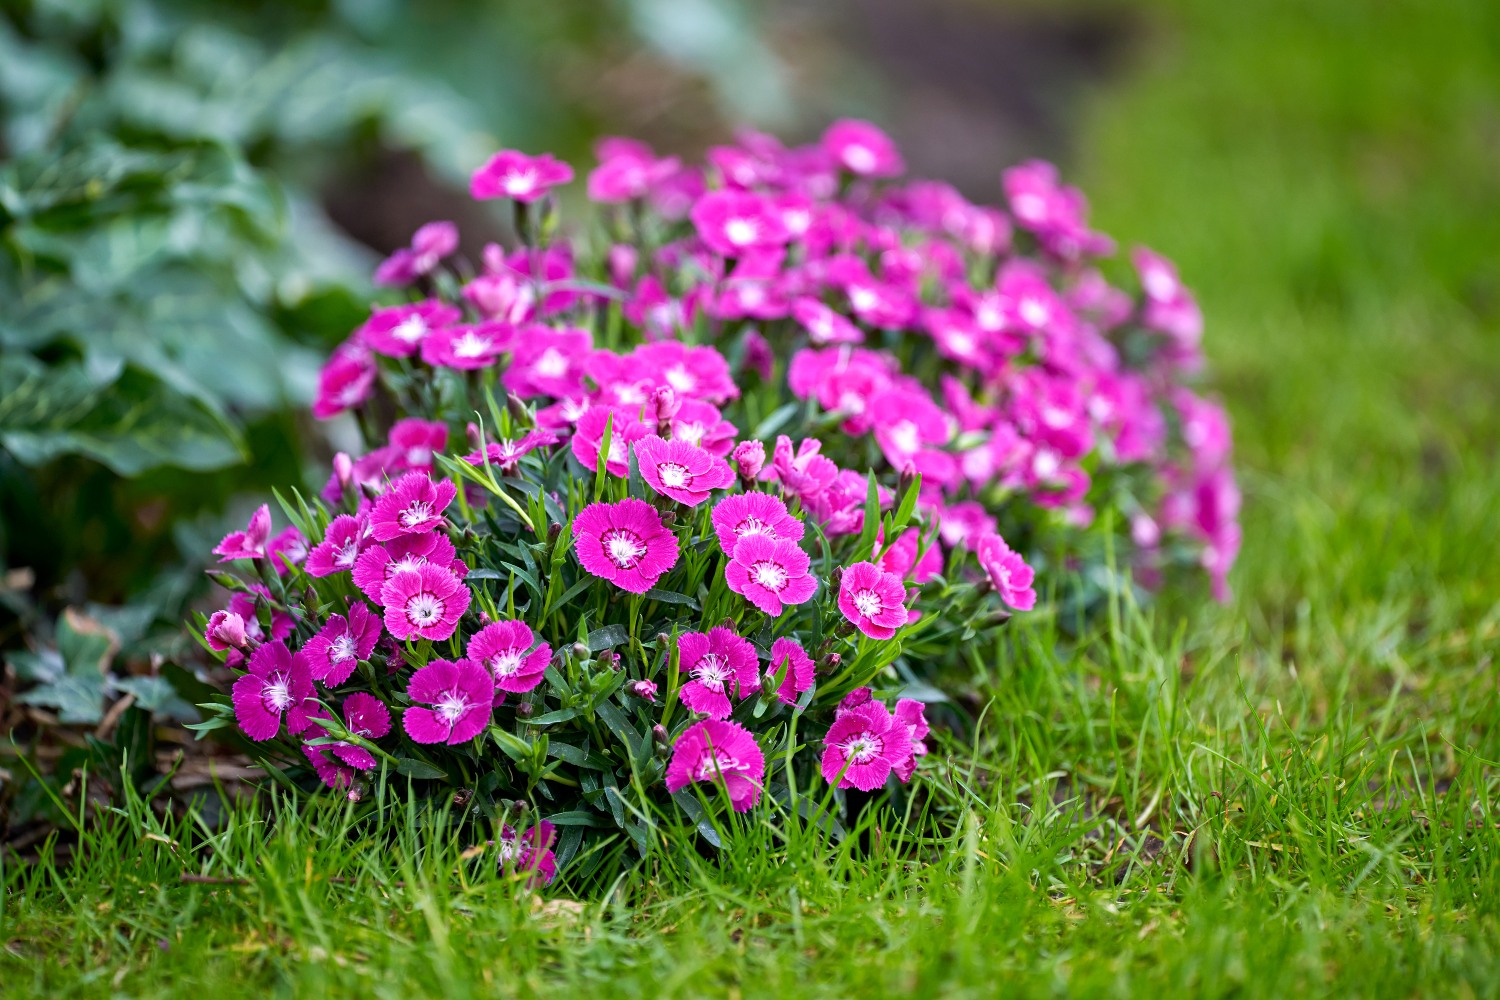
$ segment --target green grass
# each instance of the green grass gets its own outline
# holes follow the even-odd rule
[[[0,993],[15,995],[643,995],[1044,995],[1337,996],[1500,996],[1500,672],[1500,418],[1500,8],[1490,4],[1179,1],[1154,5],[1142,59],[1123,87],[1099,96],[1082,131],[1081,177],[1105,229],[1173,255],[1204,300],[1214,372],[1233,412],[1246,497],[1245,548],[1230,607],[1175,600],[1065,649],[1044,621],[1016,628],[996,650],[979,688],[990,703],[976,732],[950,736],[938,756],[928,814],[952,821],[956,834],[898,850],[887,815],[868,855],[803,837],[768,852],[766,830],[736,830],[724,865],[681,848],[618,883],[577,887],[582,905],[546,902],[459,857],[464,845],[426,832],[395,802],[378,838],[337,803],[304,818],[239,810],[206,852],[136,802],[88,833],[75,868],[6,868],[0,914]],[[247,881],[231,885],[181,884],[184,869]]]

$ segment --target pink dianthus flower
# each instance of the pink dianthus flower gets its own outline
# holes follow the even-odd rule
[[[314,688],[306,657],[301,651],[294,656],[278,638],[262,644],[251,654],[246,673],[235,681],[231,694],[237,722],[244,733],[253,740],[262,741],[274,737],[280,729],[283,713],[294,713],[288,720],[293,729],[299,728],[307,710],[303,703],[314,696]]]
[[[424,534],[434,531],[444,523],[443,513],[456,497],[456,487],[450,479],[442,479],[435,483],[424,472],[411,472],[395,482],[389,491],[378,499],[370,515],[370,533],[378,541],[389,541],[403,534]]]
[[[787,704],[794,704],[799,694],[811,687],[815,674],[815,663],[800,644],[789,638],[779,638],[772,643],[770,663],[767,668],[767,675],[774,678],[785,664],[786,672],[778,689],[778,695],[781,701]]]
[[[423,535],[402,535],[382,544],[371,545],[358,556],[352,575],[354,583],[372,600],[379,603],[385,584],[398,573],[417,569],[429,563],[446,568],[461,580],[467,573],[467,567],[457,559],[453,543],[442,533],[431,533]]]
[[[414,570],[404,570],[393,575],[382,588],[380,602],[385,608],[384,618],[387,629],[399,640],[422,638],[438,641],[450,638],[471,601],[471,592],[449,568],[427,563]]]
[[[824,737],[825,748],[822,760],[822,773],[828,782],[842,788],[854,788],[868,792],[880,788],[892,772],[914,754],[908,726],[893,716],[883,703],[870,700],[839,714]]]
[[[785,244],[789,237],[780,215],[768,200],[761,195],[742,191],[721,190],[709,193],[698,200],[691,210],[691,219],[699,235],[712,250],[727,257],[733,257],[751,251],[776,247]]]
[[[493,366],[512,346],[516,329],[508,323],[487,320],[476,324],[459,324],[445,327],[431,334],[421,344],[421,357],[429,365],[460,370],[478,370]]]
[[[726,489],[737,481],[734,472],[724,460],[686,441],[676,440],[667,441],[655,435],[648,435],[635,442],[634,449],[642,478],[655,491],[690,507],[695,507],[707,500],[713,490]]]
[[[309,659],[311,676],[331,688],[343,683],[353,672],[359,661],[369,658],[382,632],[381,619],[362,602],[355,602],[349,607],[347,615],[332,614],[325,625],[304,647],[303,651]]]
[[[740,699],[757,693],[760,676],[754,645],[725,626],[716,626],[706,633],[694,632],[681,634],[677,641],[681,674],[691,678],[680,688],[679,697],[689,709],[718,719],[727,718],[732,710],[731,693]]]
[[[735,811],[743,812],[753,807],[760,798],[765,768],[764,756],[753,735],[738,723],[709,719],[690,725],[676,740],[666,774],[668,791],[675,793],[695,782],[721,783]]]
[[[895,177],[904,172],[905,166],[896,145],[884,132],[868,122],[850,119],[843,119],[833,123],[822,136],[821,147],[831,158],[853,174],[868,177]]]
[[[505,150],[496,154],[471,176],[470,192],[472,197],[479,200],[506,198],[523,203],[534,202],[547,194],[553,187],[569,183],[574,177],[573,167],[545,153],[535,157],[513,150]]]
[[[556,875],[556,858],[551,846],[556,838],[556,828],[551,822],[543,820],[524,831],[518,831],[508,824],[503,825],[497,845],[498,857],[497,862],[504,871],[511,874],[530,874],[530,886],[548,885]]]
[[[462,314],[457,308],[435,300],[426,300],[413,304],[376,309],[359,331],[358,335],[362,343],[371,350],[392,357],[408,357],[416,354],[424,342],[434,331],[459,321]]]
[[[470,639],[465,650],[468,659],[489,671],[497,688],[503,692],[522,693],[530,691],[540,683],[552,655],[551,647],[547,642],[536,643],[532,628],[517,619],[489,623]]]
[[[414,742],[421,744],[460,744],[472,739],[483,731],[492,714],[495,695],[493,681],[485,669],[467,659],[455,661],[432,660],[410,677],[407,692],[413,705],[403,713],[403,727]]]
[[[213,553],[220,556],[220,563],[242,559],[256,559],[266,557],[272,522],[268,504],[262,504],[252,515],[244,531],[239,531],[228,533],[214,549]]]
[[[884,571],[871,562],[860,562],[847,567],[842,575],[838,605],[845,617],[865,634],[875,639],[890,639],[908,620],[908,612],[904,604],[906,596],[900,577]]]
[[[627,498],[614,504],[594,503],[579,511],[573,522],[575,552],[585,570],[632,593],[644,593],[656,584],[657,580],[676,564],[679,551],[677,537],[663,525],[659,516],[650,504],[635,498]]]
[[[772,494],[760,492],[749,492],[725,497],[713,508],[712,519],[714,529],[724,553],[733,557],[738,542],[745,537],[759,535],[796,542],[801,540],[805,532],[804,523],[789,513],[784,502]]]
[[[322,540],[310,550],[305,563],[305,571],[311,576],[320,578],[329,576],[337,572],[352,571],[357,560],[364,537],[364,526],[359,518],[349,515],[339,515],[330,523]]]
[[[810,599],[817,589],[817,579],[809,574],[810,558],[794,541],[775,539],[763,534],[749,534],[737,542],[734,548],[732,560],[725,570],[726,583],[730,590],[743,596],[765,614],[775,617],[781,614],[785,605],[801,604]]]
[[[980,539],[975,551],[978,559],[1004,603],[1017,610],[1031,610],[1036,604],[1036,594],[1033,588],[1034,572],[1019,554],[1012,550],[999,534],[990,534]]]

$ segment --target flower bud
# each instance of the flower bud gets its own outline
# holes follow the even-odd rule
[[[525,800],[517,799],[512,801],[511,806],[512,811],[519,815],[523,815],[530,810],[530,804]]]
[[[595,659],[596,664],[601,667],[612,670],[618,669],[618,666],[616,654],[610,650],[604,650],[599,653]]]
[[[515,392],[508,392],[506,402],[507,408],[511,414],[522,426],[531,427],[534,422],[526,403]]]
[[[838,566],[833,569],[829,576],[828,584],[830,591],[836,592],[840,589],[843,572],[843,566]]]
[[[764,444],[757,440],[742,441],[735,447],[732,456],[741,478],[748,483],[756,479],[764,466],[766,457]]]
[[[659,649],[664,649],[670,644],[670,638],[668,634],[664,632],[659,632],[656,638],[656,641]]]
[[[351,786],[346,794],[347,801],[356,803],[362,800],[362,793],[358,786]]]
[[[768,702],[778,697],[777,685],[774,671],[769,671],[762,675],[760,681],[760,687],[763,698]]]
[[[652,727],[652,736],[658,756],[665,758],[669,756],[672,748],[669,734],[663,725],[657,724]]]
[[[341,487],[348,487],[353,477],[353,460],[346,452],[337,452],[334,457],[332,463],[334,474]]]
[[[582,642],[575,642],[571,648],[571,651],[574,657],[581,660],[585,659],[589,656],[590,650],[586,643]]]
[[[517,702],[515,709],[517,717],[521,719],[526,719],[531,717],[534,712],[534,706],[529,702]]]
[[[460,808],[466,806],[472,799],[474,790],[465,788],[455,790],[452,796],[452,806]]]
[[[549,543],[556,543],[562,532],[562,524],[553,522],[548,525],[547,538]]]
[[[218,611],[213,614],[209,621],[205,634],[210,647],[218,651],[224,651],[230,648],[243,649],[248,645],[245,622],[239,614],[226,611]]]
[[[672,386],[658,386],[653,393],[653,407],[657,421],[663,424],[669,424],[670,420],[677,415],[681,408],[681,402]]]
[[[483,448],[483,435],[479,426],[475,423],[471,421],[466,424],[466,438],[471,449],[480,450]]]
[[[654,702],[657,692],[657,686],[654,682],[647,680],[639,680],[630,683],[627,688],[630,693],[648,702]]]
[[[825,676],[834,674],[841,665],[842,659],[841,655],[837,653],[829,653],[817,662],[816,674],[820,676]]]

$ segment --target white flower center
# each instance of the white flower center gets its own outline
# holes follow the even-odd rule
[[[289,679],[284,675],[275,673],[266,684],[263,690],[263,701],[274,711],[279,712],[283,711],[291,705],[292,701],[289,691]]]
[[[853,602],[857,611],[862,617],[871,618],[882,610],[883,604],[880,598],[873,590],[865,589],[855,592]]]
[[[1001,329],[1004,324],[1003,315],[998,305],[993,298],[988,296],[979,303],[975,311],[975,319],[980,328],[989,332],[995,332]]]
[[[1041,327],[1046,325],[1050,317],[1050,313],[1046,305],[1037,299],[1028,297],[1023,299],[1018,307],[1022,319],[1028,324],[1035,327]]]
[[[470,699],[463,693],[456,690],[451,690],[444,693],[434,705],[434,711],[446,724],[453,725],[466,713],[470,706]]]
[[[883,739],[872,732],[867,731],[858,734],[843,743],[839,748],[850,764],[865,764],[881,755],[883,748]]]
[[[877,306],[880,300],[877,291],[865,286],[852,286],[848,291],[850,302],[857,311],[867,311]]]
[[[735,532],[738,537],[743,537],[749,535],[767,535],[772,533],[769,525],[757,517],[751,516],[741,521],[735,528]]]
[[[443,602],[435,595],[425,591],[413,596],[408,602],[406,608],[406,614],[409,621],[421,627],[429,626],[439,621],[442,617],[444,606]]]
[[[1061,466],[1061,460],[1057,453],[1049,449],[1042,449],[1037,452],[1033,461],[1033,472],[1040,479],[1050,479],[1055,476]]]
[[[431,464],[432,454],[432,449],[424,446],[417,446],[408,449],[406,453],[406,460],[409,465],[414,466],[426,466]]]
[[[1041,221],[1046,215],[1046,200],[1040,196],[1032,193],[1023,193],[1016,196],[1012,201],[1012,208],[1016,215],[1024,221],[1034,223]]]
[[[550,378],[558,378],[566,375],[569,370],[569,362],[566,356],[555,348],[549,347],[538,357],[533,366],[533,372],[539,376]]]
[[[521,667],[523,660],[523,650],[512,648],[502,651],[489,659],[489,665],[493,674],[497,677],[507,677],[516,673]]]
[[[696,781],[709,781],[720,775],[727,775],[731,773],[748,771],[750,767],[747,763],[741,762],[732,756],[716,749],[711,748],[705,750],[700,758],[696,772]]]
[[[472,331],[468,331],[455,340],[452,346],[454,355],[460,358],[470,359],[483,356],[490,351],[492,342],[489,338],[480,336]]]
[[[503,838],[498,841],[498,855],[499,863],[507,864],[519,859],[522,849],[517,838]]]
[[[424,319],[419,315],[411,315],[406,318],[392,330],[392,336],[406,344],[416,344],[423,340],[429,331]]]
[[[729,677],[728,665],[724,657],[719,654],[707,653],[698,660],[691,672],[692,676],[711,690],[717,692],[723,692],[725,684]]]
[[[426,500],[412,501],[400,514],[400,520],[403,527],[412,528],[430,519],[433,515],[432,504]]]
[[[664,486],[670,488],[682,488],[688,486],[690,482],[690,478],[687,468],[679,464],[673,463],[664,463],[658,467],[658,474]]]
[[[530,193],[538,186],[539,178],[536,171],[530,168],[523,168],[507,174],[502,185],[505,192],[512,197],[519,197]]]
[[[646,552],[646,547],[638,535],[633,532],[621,529],[613,529],[603,534],[603,546],[610,559],[621,569],[629,569],[634,567]]]
[[[867,173],[873,171],[877,164],[877,158],[874,152],[864,145],[852,145],[846,147],[843,152],[843,160],[850,170],[857,173]]]
[[[1143,287],[1148,297],[1160,301],[1170,300],[1175,297],[1177,290],[1177,283],[1165,269],[1153,266],[1147,268],[1142,276]]]
[[[748,218],[732,218],[725,225],[724,233],[727,240],[732,244],[738,247],[746,246],[755,242],[758,236],[759,228],[757,220]]]
[[[697,379],[684,365],[680,363],[667,370],[664,374],[667,381],[678,392],[687,393],[693,390],[697,385]]]
[[[914,453],[920,450],[920,437],[918,429],[912,421],[903,420],[892,427],[889,432],[892,442],[899,451],[906,453]]]
[[[811,223],[811,213],[805,210],[797,209],[783,212],[782,217],[783,224],[790,234],[800,236],[806,232]]]
[[[778,564],[770,561],[762,561],[753,566],[753,577],[760,586],[772,591],[778,591],[786,586],[789,578],[788,572]]]
[[[330,661],[337,663],[356,658],[356,645],[352,636],[346,632],[335,639],[328,648],[328,657]]]
[[[679,423],[674,425],[674,437],[687,442],[696,446],[700,444],[706,434],[706,429],[702,424],[696,422],[692,423]]]
[[[357,539],[351,538],[341,544],[334,547],[333,558],[335,565],[345,568],[351,567],[355,562],[358,554]]]

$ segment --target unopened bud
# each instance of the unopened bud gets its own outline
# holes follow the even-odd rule
[[[590,652],[589,648],[585,642],[575,642],[571,648],[573,656],[578,659],[584,659],[588,657]]]
[[[351,802],[358,802],[362,800],[362,793],[358,786],[351,786],[346,795],[347,800]]]
[[[658,423],[669,423],[671,419],[677,415],[682,405],[674,389],[670,386],[658,386],[653,393],[653,406]]]
[[[549,543],[556,543],[562,532],[562,524],[555,522],[549,524],[547,532],[547,538]]]
[[[842,659],[841,655],[837,653],[829,653],[818,661],[816,673],[821,676],[826,676],[835,673],[841,665]]]
[[[512,811],[519,815],[523,815],[530,810],[530,804],[525,800],[517,799],[512,801],[511,806]]]
[[[205,635],[210,647],[218,651],[224,651],[230,648],[245,649],[248,642],[245,623],[242,617],[238,614],[226,611],[218,611],[210,618]]]
[[[471,421],[466,424],[466,437],[470,447],[476,450],[482,449],[483,445],[483,435],[479,426],[475,423]]]
[[[517,717],[523,719],[530,718],[534,713],[534,706],[529,702],[517,702],[515,710]]]
[[[740,476],[747,483],[755,481],[764,467],[766,457],[764,444],[757,440],[742,441],[735,447],[732,456]]]
[[[532,426],[533,420],[526,403],[515,392],[508,392],[506,401],[507,407],[513,418],[525,426]]]
[[[843,574],[843,566],[838,566],[833,569],[829,576],[829,586],[830,590],[835,591],[839,590]]]
[[[760,686],[761,692],[765,699],[769,701],[777,696],[777,685],[774,671],[763,674],[760,680]]]
[[[611,650],[604,650],[599,653],[595,659],[596,664],[601,667],[612,670],[617,668],[617,658],[615,653]]]
[[[666,632],[659,632],[656,638],[658,648],[664,649],[670,644],[670,638]]]
[[[244,584],[236,577],[224,571],[208,570],[205,574],[215,583],[229,590],[236,591],[245,589]]]
[[[669,734],[663,725],[659,724],[652,727],[652,733],[653,741],[657,749],[658,755],[665,756],[669,754],[672,748]]]
[[[346,487],[350,484],[353,474],[353,460],[346,452],[337,452],[334,457],[332,463],[334,474],[341,487]]]
[[[455,791],[452,796],[452,805],[459,808],[465,807],[472,799],[474,790],[466,788],[462,788]]]
[[[735,631],[735,623],[733,619],[726,616],[721,622],[721,627],[731,631]]]

